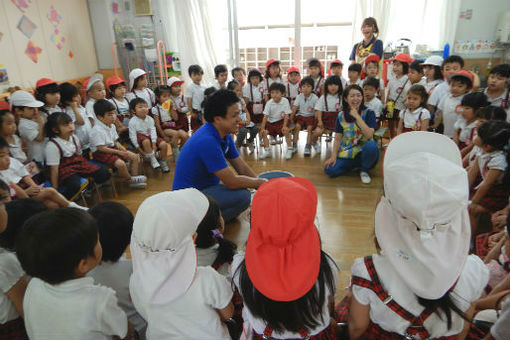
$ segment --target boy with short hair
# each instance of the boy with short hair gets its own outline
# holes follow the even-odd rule
[[[192,81],[193,82],[186,87],[185,97],[187,101],[187,107],[192,110],[191,117],[191,127],[194,133],[202,124],[206,123],[203,116],[202,103],[204,99],[204,92],[206,88],[205,86],[201,85],[203,74],[203,69],[198,65],[191,65],[188,69],[188,73]]]
[[[16,253],[23,269],[31,278],[24,296],[23,305],[25,325],[29,338],[38,340],[73,339],[87,340],[110,339],[114,335],[128,340],[132,334],[132,329],[123,310],[118,306],[115,291],[109,288],[93,284],[93,279],[85,276],[101,261],[102,251],[98,236],[98,230],[96,222],[88,212],[71,208],[64,208],[36,214],[26,222],[16,245]]]
[[[94,110],[97,121],[90,133],[90,140],[92,155],[95,161],[115,167],[122,178],[129,180],[131,188],[146,188],[146,176],[133,176],[130,174],[138,174],[138,170],[141,162],[139,155],[127,150],[118,140],[118,136],[114,122],[116,118],[116,108],[109,100],[101,99],[94,104]],[[127,165],[125,161],[130,161],[131,173],[128,170]]]
[[[379,91],[379,87],[380,83],[379,79],[374,78],[370,77],[364,80],[363,85],[364,103],[366,107],[374,112],[378,123],[380,122],[380,118],[382,114],[383,109],[383,105],[380,99],[376,95]]]
[[[285,137],[287,145],[286,159],[291,159],[293,154],[293,150],[289,127],[288,126],[289,116],[292,112],[288,101],[285,97],[285,85],[275,82],[270,86],[269,90],[271,98],[267,103],[263,111],[264,116],[261,125],[260,133],[264,142],[264,146],[258,158],[263,159],[271,155],[270,153],[268,135],[275,137],[279,135]]]
[[[507,122],[510,122],[510,101],[509,97],[510,93],[508,86],[510,78],[510,64],[500,64],[491,69],[489,76],[487,80],[487,88],[483,91],[487,96],[487,98],[491,105],[494,106],[500,107],[506,111],[507,115]]]
[[[315,111],[314,109],[316,104],[319,99],[313,92],[313,87],[314,83],[312,77],[308,76],[301,80],[300,85],[301,92],[297,97],[292,106],[291,122],[295,122],[293,145],[293,152],[297,152],[297,144],[301,129],[305,129],[307,132],[307,140],[304,151],[304,156],[311,156],[312,131],[316,128],[317,122],[315,116]]]
[[[226,89],[228,76],[228,70],[226,65],[222,64],[214,66],[214,70],[215,78],[217,82],[214,86],[218,90],[222,89]]]
[[[450,92],[442,98],[438,106],[438,113],[435,118],[433,128],[434,130],[438,128],[441,123],[443,123],[444,129],[443,134],[451,138],[455,137],[455,122],[459,119],[463,119],[460,114],[462,98],[472,89],[473,83],[473,76],[470,72],[463,70],[454,74],[450,78]]]
[[[464,66],[464,61],[462,57],[456,55],[452,55],[443,60],[441,71],[445,80],[444,82],[436,86],[434,90],[428,99],[427,104],[427,108],[434,118],[440,102],[449,92],[450,90],[449,82],[452,75],[462,70]]]
[[[355,85],[362,86],[361,73],[362,69],[362,65],[357,63],[355,63],[348,66],[348,75],[347,86],[355,84]]]
[[[241,89],[242,88],[245,86],[246,80],[246,72],[244,68],[240,67],[236,67],[231,70],[231,74],[234,80],[238,81],[241,85]]]

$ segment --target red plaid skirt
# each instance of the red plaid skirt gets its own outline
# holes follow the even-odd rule
[[[265,128],[268,132],[268,134],[272,136],[276,136],[278,135],[282,136],[282,130],[284,121],[283,119],[274,123],[266,122]]]
[[[504,208],[508,204],[508,200],[510,193],[510,188],[506,187],[502,184],[492,185],[492,187],[482,200],[478,204],[486,209],[491,212],[495,212]]]
[[[255,123],[253,124],[257,124],[257,125],[261,123],[263,119],[263,113],[258,114],[254,114],[253,109],[253,102],[249,102],[247,105],[247,109],[250,114],[251,118],[251,120]],[[262,102],[257,102],[257,104],[265,104]]]
[[[312,126],[312,129],[315,129],[317,122],[316,118],[314,116],[306,117],[301,115],[297,115],[296,120],[296,124],[298,124],[300,125],[302,129],[307,129],[308,126]]]
[[[175,123],[175,127],[171,128],[177,130],[183,130],[186,132],[190,131],[189,130],[189,122],[186,113],[184,113],[178,112],[178,119]]]
[[[18,319],[12,320],[0,325],[0,340],[29,340],[28,336],[26,332],[23,319],[20,316]]]
[[[140,133],[137,133],[137,140],[140,146],[141,145],[144,140],[149,140],[151,143],[152,145],[152,141],[150,137]],[[157,138],[156,145],[159,146],[164,140],[158,136]]]
[[[497,233],[498,232],[486,232],[488,233],[483,233],[475,236],[475,254],[481,258],[482,260],[486,257],[489,252],[489,248],[488,244],[490,236]]]
[[[331,323],[330,326],[329,326],[317,334],[315,335],[310,336],[306,339],[315,340],[333,340],[337,339],[336,332],[334,327]],[[264,338],[264,336],[253,332],[252,339],[256,340],[269,339],[277,339],[270,336]],[[296,338],[295,340],[300,339],[303,339],[304,337],[300,338]],[[293,340],[295,339],[286,339],[289,340]]]
[[[199,129],[202,125],[202,120],[200,119],[200,115],[198,110],[193,109],[192,112],[198,116],[196,117],[191,116],[191,127],[193,132],[194,132]]]
[[[322,115],[322,120],[324,128],[325,129],[331,132],[332,132],[336,129],[335,128],[336,121],[338,117],[338,112],[334,112],[323,112]]]
[[[62,157],[60,161],[59,168],[59,183],[71,176],[76,174],[81,176],[86,177],[99,170],[99,167],[87,161],[83,156],[76,154],[70,157]]]
[[[122,158],[112,153],[108,153],[100,151],[97,151],[92,154],[93,159],[98,162],[109,165],[113,166],[118,159]]]

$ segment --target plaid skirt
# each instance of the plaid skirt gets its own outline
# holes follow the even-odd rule
[[[335,340],[337,339],[337,335],[334,327],[331,323],[329,326],[320,332],[318,334],[309,336],[307,339],[314,340]],[[257,334],[256,332],[253,332],[252,338],[253,340],[272,339],[276,340],[278,338],[274,338],[270,336],[264,338],[264,335]],[[303,338],[289,339],[286,340],[294,340],[303,339],[304,337]]]
[[[18,319],[12,320],[0,325],[0,340],[27,340],[29,339],[25,328],[23,319],[20,316]]]
[[[264,116],[263,113],[255,114],[253,111],[253,105],[256,104],[260,104],[264,105],[264,103],[262,102],[252,103],[254,102],[249,102],[247,105],[247,109],[250,114],[252,122],[254,122],[254,124],[260,124],[262,121]]]
[[[191,127],[193,132],[194,132],[199,129],[202,125],[203,124],[201,119],[201,115],[204,113],[201,113],[197,110],[193,109],[192,112],[198,115],[198,117],[195,117],[191,116]]]
[[[59,181],[60,183],[69,177],[73,175],[79,175],[82,177],[86,177],[92,174],[100,169],[98,166],[91,163],[86,160],[83,156],[76,154],[70,157],[62,157],[59,166]]]
[[[314,130],[317,125],[317,121],[315,117],[314,116],[306,117],[301,115],[297,115],[296,120],[296,124],[298,124],[300,125],[302,129],[307,129],[308,126],[312,126],[312,130],[313,128]]]
[[[270,136],[275,136],[279,135],[282,136],[282,130],[284,121],[283,119],[274,123],[266,122],[265,128]]]
[[[146,135],[139,133],[137,133],[137,140],[140,146],[144,140],[149,140],[151,143],[152,145],[152,141],[150,137]],[[156,141],[156,145],[159,146],[164,140],[160,137],[158,136]]]
[[[189,130],[189,122],[186,113],[184,113],[178,112],[178,119],[175,123],[175,127],[171,128],[177,130],[183,130],[186,132],[190,131]]]
[[[510,188],[505,187],[503,184],[492,185],[492,187],[482,200],[478,204],[486,209],[491,212],[495,212],[504,208],[508,204],[508,200],[510,193]]]
[[[486,232],[488,233],[483,233],[475,236],[475,254],[481,258],[482,260],[486,257],[489,252],[488,241],[489,243],[489,237],[498,232]]]
[[[97,151],[92,154],[93,160],[94,160],[101,163],[113,166],[118,159],[122,158],[112,153],[108,153],[100,151]]]
[[[332,132],[336,129],[335,128],[336,121],[338,117],[338,112],[323,112],[322,115],[322,120],[324,128],[325,129],[331,132]]]

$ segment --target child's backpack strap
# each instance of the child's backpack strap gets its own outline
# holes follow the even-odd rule
[[[394,312],[407,321],[410,322],[410,326],[406,329],[406,336],[419,335],[421,339],[426,339],[430,337],[429,333],[425,328],[423,324],[428,317],[434,313],[434,311],[426,308],[420,315],[415,316],[395,301],[391,295],[389,295],[383,287],[378,276],[374,265],[372,256],[368,256],[364,258],[364,262],[371,279],[370,281],[356,276],[352,277],[351,282],[353,285],[357,285],[366,288],[371,289],[378,296],[380,300]]]
[[[327,98],[327,90],[326,93],[324,95],[324,100],[326,112],[329,112]]]

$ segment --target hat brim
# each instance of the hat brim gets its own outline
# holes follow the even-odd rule
[[[176,81],[168,85],[169,86],[171,87],[180,85],[184,84],[184,81],[179,80],[181,81]]]
[[[383,177],[385,168],[393,163],[394,161],[413,153],[422,152],[432,153],[448,160],[459,166],[462,166],[462,159],[460,151],[455,143],[447,136],[432,132],[420,131],[414,131],[412,132],[404,133],[392,139],[385,152],[383,162]]]
[[[470,81],[472,87],[474,80],[474,78],[472,78],[464,74],[452,74],[454,75],[450,76],[450,80],[453,80],[455,78],[462,78],[466,79]]]
[[[321,249],[319,233],[315,225],[308,227],[293,244],[285,247],[280,247],[260,242],[254,233],[258,231],[253,224],[257,219],[257,214],[268,214],[268,211],[258,211],[252,207],[252,229],[247,241],[245,259],[247,271],[253,284],[260,293],[269,298],[276,301],[293,301],[303,296],[314,286],[319,273],[321,258]],[[291,177],[285,179],[302,185],[309,191],[314,193],[316,198],[316,190],[311,182],[303,178]],[[289,258],[294,265],[288,266]],[[268,181],[262,185],[269,185]]]
[[[443,234],[439,233],[429,240],[423,242],[419,241],[420,233],[412,222],[400,216],[391,206],[387,199],[383,197],[376,208],[375,219],[375,232],[378,243],[384,254],[401,279],[417,296],[428,299],[437,299],[444,295],[454,284],[462,272],[469,251],[470,225],[467,209],[462,210],[450,221],[452,226]],[[450,242],[453,238],[458,242]],[[434,251],[441,248],[441,252]],[[433,244],[424,242],[433,242]]]

